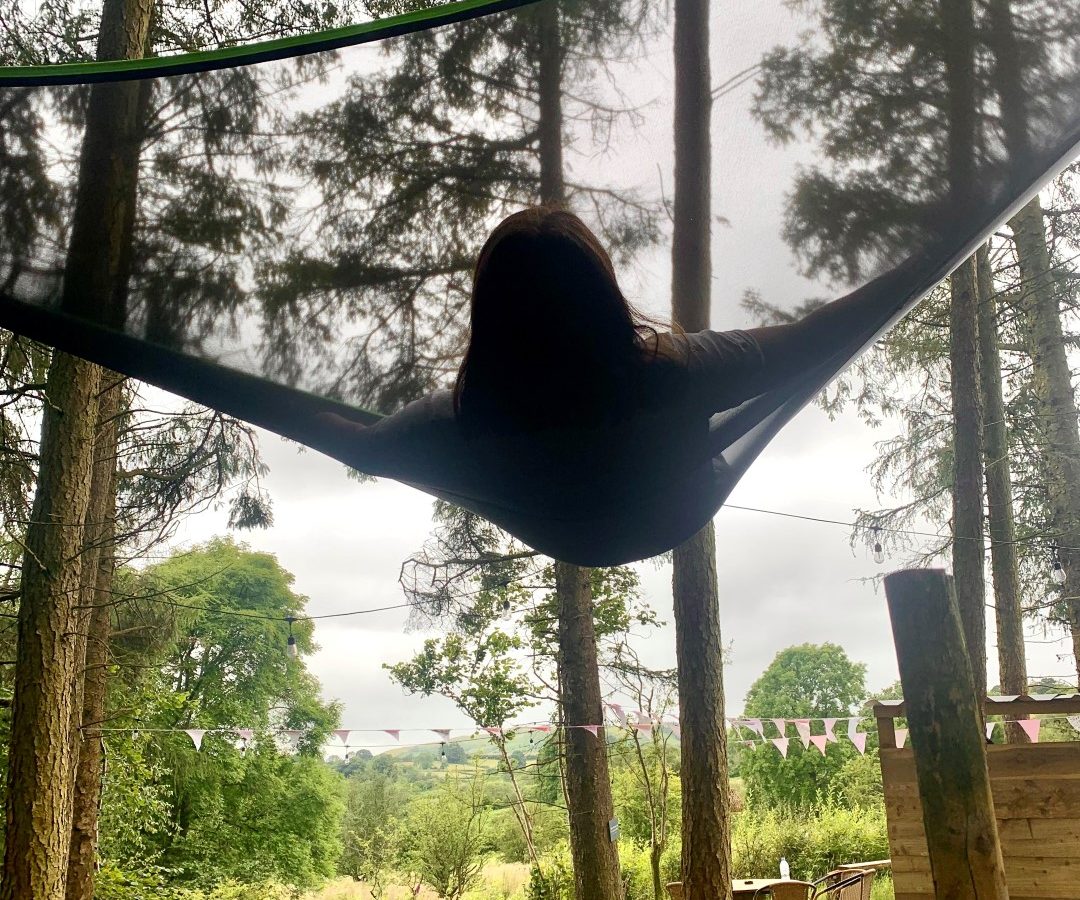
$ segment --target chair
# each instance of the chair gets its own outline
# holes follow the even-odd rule
[[[815,893],[811,896],[816,899],[827,897],[831,900],[870,900],[873,881],[877,872],[873,870],[836,870],[814,881]]]
[[[791,880],[774,883],[758,889],[753,895],[754,899],[770,897],[774,900],[809,900],[815,896],[813,883],[804,881]]]

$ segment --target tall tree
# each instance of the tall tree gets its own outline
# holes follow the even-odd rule
[[[978,335],[978,295],[975,256],[968,258],[950,277],[950,365],[953,425],[952,555],[956,592],[976,690],[981,696],[986,688],[985,579],[985,545],[983,536],[982,399],[980,390]],[[976,154],[977,128],[974,13],[971,0],[941,0],[940,10],[947,97],[945,105],[948,125],[947,164],[949,214],[959,218],[974,205],[977,185]]]
[[[0,895],[5,900],[29,897],[59,898],[65,894],[75,772],[73,724],[78,721],[75,686],[81,660],[77,659],[82,530],[89,502],[100,369],[63,354],[54,354],[47,380],[37,489],[27,533],[20,599],[18,657],[8,772],[7,831]],[[137,135],[138,84],[97,85],[90,91],[62,300],[64,308],[78,309],[87,302],[108,310],[112,305],[128,255],[124,240],[130,240],[138,152]],[[148,0],[110,0],[105,6],[98,44],[98,58],[128,58],[143,55],[152,10]]]
[[[1002,382],[1002,371],[994,280],[988,245],[983,245],[977,253],[979,372],[984,412],[984,465],[994,594],[999,676],[1002,692],[1009,695],[1026,693],[1028,688],[1018,565],[1009,442]],[[1009,724],[1005,730],[1010,742],[1022,741],[1024,733],[1018,724]]]
[[[683,793],[681,874],[684,893],[691,900],[730,896],[731,883],[729,794],[722,651],[714,525],[710,522],[698,534],[673,551],[673,592],[680,712]],[[673,130],[674,144],[674,214],[672,244],[672,310],[674,323],[688,332],[701,331],[709,327],[711,303],[711,154],[710,121],[712,102],[709,55],[709,0],[676,0],[674,30],[675,89]]]

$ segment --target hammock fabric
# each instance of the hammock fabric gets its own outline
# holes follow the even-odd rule
[[[0,70],[0,325],[356,463],[319,432],[320,413],[333,412],[384,431],[402,427],[396,414],[422,396],[439,405],[465,344],[470,266],[487,232],[505,214],[541,199],[540,159],[549,153],[553,57],[566,199],[612,248],[630,298],[661,316],[669,302],[665,191],[670,190],[672,23],[646,0],[464,0],[333,32],[174,58]],[[715,16],[714,213],[715,327],[743,327],[742,294],[754,288],[783,314],[810,296],[847,292],[892,269],[879,321],[840,336],[829,362],[712,416],[701,456],[689,462],[683,484],[660,483],[651,470],[632,473],[624,496],[590,501],[587,485],[571,478],[543,509],[514,506],[499,479],[458,478],[469,448],[452,429],[407,452],[389,440],[360,466],[476,511],[549,556],[588,565],[616,564],[667,551],[705,525],[774,434],[842,369],[967,256],[1072,158],[1080,141],[1080,27],[1080,0],[1046,3],[997,0],[978,8],[974,32],[955,37],[943,24],[963,0],[885,5],[911,27],[910,39],[862,21],[841,41],[839,4],[822,1],[822,16],[771,0],[738,12],[719,4]],[[87,211],[109,209],[100,192],[129,198],[133,211],[118,252],[99,253],[110,226]],[[814,119],[813,94],[840,84],[836,116],[851,112],[843,129]],[[570,436],[545,436],[555,458]]]

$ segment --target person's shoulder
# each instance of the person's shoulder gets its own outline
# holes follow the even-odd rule
[[[714,366],[718,364],[725,365],[755,366],[761,364],[763,359],[762,350],[752,334],[748,331],[740,329],[722,331],[704,330],[682,335],[691,365]]]

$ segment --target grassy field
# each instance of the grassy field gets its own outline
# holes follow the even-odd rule
[[[528,879],[528,867],[522,864],[491,863],[485,867],[481,889],[466,895],[466,900],[508,900],[524,896],[524,888]],[[364,884],[348,878],[340,878],[330,883],[320,891],[311,895],[310,900],[371,900],[371,893]],[[413,886],[392,885],[380,900],[437,900],[437,895],[424,887],[418,894],[413,895]]]

